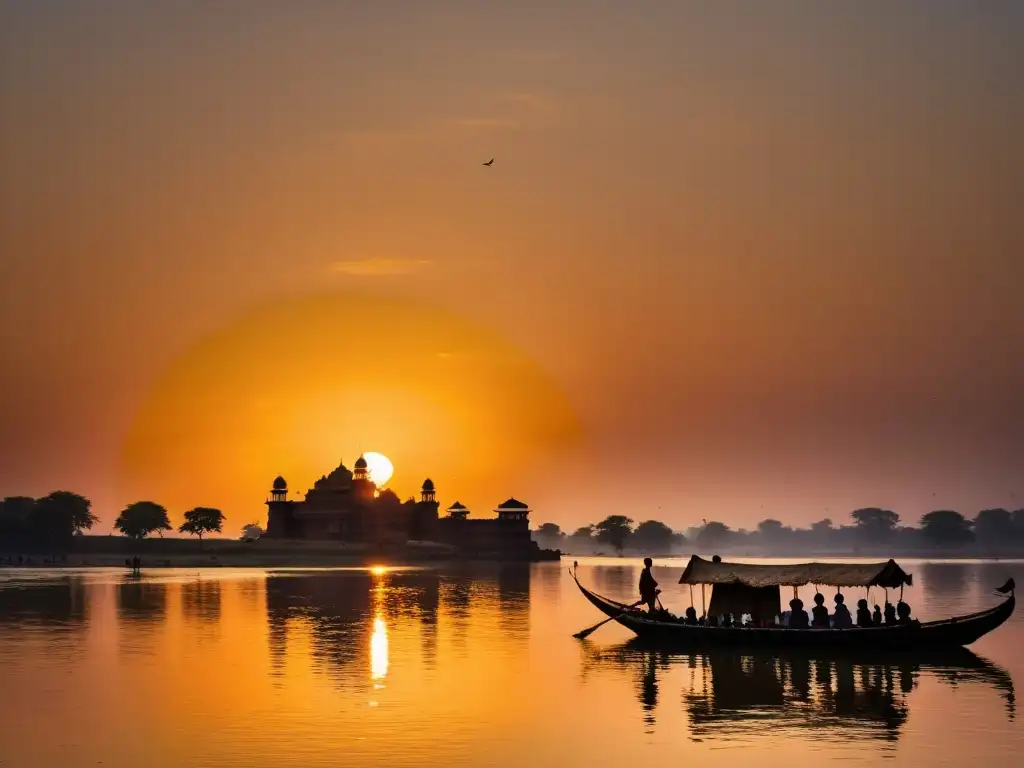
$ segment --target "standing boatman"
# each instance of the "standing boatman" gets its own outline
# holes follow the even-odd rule
[[[650,613],[654,613],[657,597],[660,592],[658,588],[658,583],[654,578],[651,572],[653,564],[652,558],[648,557],[644,559],[644,568],[641,573],[639,581],[639,591],[642,603],[646,604]]]

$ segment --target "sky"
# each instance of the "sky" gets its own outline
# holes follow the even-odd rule
[[[123,504],[146,497],[167,504],[174,521],[191,505],[220,505],[237,526],[260,517],[272,477],[284,471],[294,492],[365,449],[395,460],[394,490],[406,497],[431,475],[443,505],[458,498],[481,515],[512,494],[530,503],[536,523],[553,520],[569,528],[618,512],[683,528],[705,517],[748,528],[767,516],[802,525],[864,506],[892,507],[910,523],[932,508],[1024,507],[1024,147],[1024,6],[1017,2],[795,3],[445,1],[144,3],[0,0],[0,495],[41,495],[60,487],[90,495],[105,531]]]

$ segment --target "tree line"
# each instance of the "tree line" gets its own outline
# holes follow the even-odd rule
[[[678,553],[688,549],[702,551],[747,551],[765,553],[792,554],[802,552],[835,553],[874,550],[976,549],[982,551],[1007,551],[1024,549],[1024,508],[1012,511],[1000,508],[982,510],[972,519],[954,510],[935,510],[923,515],[916,526],[901,525],[900,514],[881,508],[862,508],[851,512],[849,524],[836,526],[831,519],[823,519],[805,528],[790,527],[775,519],[763,519],[754,530],[733,529],[721,521],[705,521],[684,531],[675,531],[663,522],[650,520],[639,523],[624,515],[612,515],[595,524],[583,526],[568,534],[555,523],[545,523],[532,532],[540,546],[578,554],[633,551],[660,554]]]
[[[42,498],[20,497],[8,497],[0,501],[0,550],[15,551],[61,551],[71,546],[75,536],[82,535],[99,521],[93,513],[91,501],[82,495],[67,491],[56,491]],[[126,537],[140,540],[155,533],[162,536],[163,531],[173,530],[165,507],[152,501],[139,501],[125,507],[114,522],[114,528]],[[184,522],[176,529],[181,533],[197,536],[201,540],[205,534],[221,532],[226,518],[218,508],[196,507],[184,513]]]

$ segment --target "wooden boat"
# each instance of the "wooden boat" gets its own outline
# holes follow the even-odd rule
[[[686,624],[666,612],[648,612],[596,594],[581,584],[574,569],[571,575],[586,599],[605,614],[636,634],[639,639],[664,647],[677,649],[766,648],[801,648],[862,651],[929,651],[960,648],[971,644],[1001,625],[1012,615],[1015,605],[1012,582],[1008,582],[1010,595],[998,605],[981,612],[937,621],[843,629],[792,629],[780,626],[754,627],[723,627]],[[759,565],[707,561],[693,555],[680,580],[682,584],[719,585],[712,594],[710,615],[717,615],[719,606],[726,605],[733,614],[750,613],[741,608],[746,602],[764,615],[773,615],[764,609],[772,600],[777,608],[781,604],[779,587],[813,584],[848,587],[896,589],[913,581],[893,560],[877,564],[839,564]]]

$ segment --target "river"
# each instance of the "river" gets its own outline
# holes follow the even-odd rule
[[[581,642],[571,635],[602,618],[577,591],[562,562],[515,566],[272,571],[256,569],[152,570],[135,580],[118,569],[0,570],[0,766],[30,767],[301,766],[616,766],[670,764],[789,766],[837,759],[853,765],[939,765],[1006,764],[1007,756],[1024,753],[1024,730],[1015,721],[1014,680],[1024,680],[1024,616],[1018,611],[1008,623],[971,647],[977,661],[949,666],[906,662],[868,665],[724,655],[688,656],[633,650],[623,628],[609,624]],[[1011,576],[1024,583],[1024,561],[907,561],[900,562],[915,578],[905,597],[922,621],[970,612],[996,604],[991,590]],[[581,558],[580,579],[612,598],[632,599],[641,564],[631,559]],[[689,603],[689,590],[676,584],[685,560],[656,560],[665,605],[679,614]],[[848,605],[863,595],[848,589]]]

